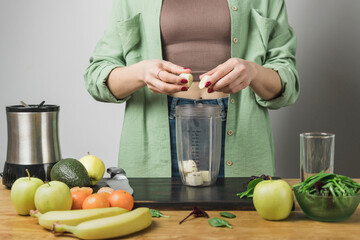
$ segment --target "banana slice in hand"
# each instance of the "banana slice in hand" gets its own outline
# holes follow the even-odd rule
[[[182,77],[188,81],[187,86],[189,89],[190,87],[191,86],[193,81],[193,77],[192,74],[183,73],[178,76]]]
[[[198,86],[199,86],[200,89],[204,89],[207,81],[209,80],[207,79],[211,76],[208,75],[205,75],[201,80]]]

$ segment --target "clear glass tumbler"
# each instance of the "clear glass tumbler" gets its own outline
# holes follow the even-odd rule
[[[181,178],[184,185],[191,186],[209,186],[215,184],[219,172],[221,152],[221,130],[222,126],[221,121],[221,109],[219,105],[205,104],[176,105],[176,137],[178,164]]]
[[[333,173],[334,169],[334,158],[335,138],[335,134],[329,133],[313,132],[308,133],[300,133],[300,178],[301,182],[302,182],[309,177],[318,173],[322,171],[329,173]]]

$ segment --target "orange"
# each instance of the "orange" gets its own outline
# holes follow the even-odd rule
[[[100,192],[102,193],[97,193],[103,195],[106,197],[107,200],[108,198],[111,194],[108,192]]]
[[[115,190],[109,187],[104,187],[100,188],[97,192],[97,193],[101,193],[106,192],[110,193],[110,194],[114,192]]]
[[[72,193],[71,191],[72,199],[72,210],[77,209],[82,209],[82,206],[84,201],[88,196],[88,194],[84,191],[73,191]]]
[[[134,205],[134,200],[132,195],[126,191],[122,190],[117,190],[113,192],[108,198],[111,207],[118,207],[126,209],[130,211],[131,211]]]
[[[93,189],[89,187],[74,187],[70,189],[71,192],[78,191],[83,191],[87,193],[87,195],[91,195],[93,193]]]
[[[100,188],[97,192],[98,194],[102,194],[106,196],[107,199],[115,190],[109,187],[104,187]]]
[[[97,193],[93,194],[92,194],[87,197],[86,198],[83,203],[82,206],[83,209],[87,209],[100,208],[110,207],[110,206],[109,202],[105,195],[101,194],[95,194]]]

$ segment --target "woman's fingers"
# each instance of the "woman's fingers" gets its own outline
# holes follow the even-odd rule
[[[179,75],[182,73],[190,73],[191,71],[191,69],[182,67],[180,66],[167,61],[163,61],[163,69],[170,73],[176,74]]]
[[[189,81],[183,77],[179,76],[182,73],[190,73],[192,69],[184,68],[182,67],[167,61],[161,60],[149,60],[145,62],[147,71],[146,69],[144,76],[144,80],[150,90],[155,93],[161,93],[170,94],[181,91],[186,91],[189,89],[185,86]]]
[[[250,64],[245,60],[237,58],[232,58],[230,59],[213,70],[208,72],[212,74],[209,80],[212,83],[205,85],[212,90],[227,93],[235,93],[240,91],[250,85],[251,82],[254,77],[254,73],[253,72]]]
[[[157,73],[157,78],[162,81],[165,82],[173,84],[186,84],[188,81],[182,77],[178,75],[175,75],[164,70],[159,70],[158,75]]]
[[[156,78],[153,78],[152,81],[147,82],[147,84],[150,90],[154,93],[160,93],[171,94],[182,91],[187,91],[187,89],[186,85],[179,85],[168,83],[165,82]]]
[[[211,70],[203,74],[202,74],[199,76],[201,80],[204,76],[209,75],[210,76],[218,70],[218,69],[223,65],[221,64]]]
[[[212,88],[217,91],[231,84],[232,82],[241,80],[242,76],[241,74],[242,72],[237,69],[232,68],[228,73],[225,74],[224,75],[225,71],[223,71],[220,73],[219,74],[215,73],[214,76],[221,77],[213,84]]]
[[[213,70],[209,71],[209,72],[202,75],[201,78],[202,79],[205,75],[209,75],[209,79],[208,77],[205,84],[205,87],[209,88],[210,86],[213,90],[218,91],[216,90],[220,87],[214,88],[218,82],[219,81],[230,73],[233,69],[233,68],[225,64],[222,64]],[[226,82],[222,84],[230,84]],[[226,80],[228,81],[227,78]]]
[[[234,69],[234,70],[216,82],[212,87],[214,91],[218,91],[226,93],[235,93],[247,87],[250,83],[250,81],[246,74],[244,70],[238,69]]]

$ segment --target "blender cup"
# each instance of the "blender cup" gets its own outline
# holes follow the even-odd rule
[[[176,142],[178,163],[181,179],[183,184],[189,186],[209,186],[215,184],[219,172],[221,152],[221,109],[219,105],[205,104],[186,105],[176,105]]]

